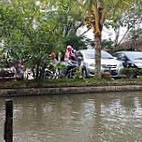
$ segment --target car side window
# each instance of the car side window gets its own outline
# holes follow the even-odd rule
[[[117,53],[117,59],[123,61],[127,60],[126,59],[126,57],[123,53],[119,53],[118,55]]]

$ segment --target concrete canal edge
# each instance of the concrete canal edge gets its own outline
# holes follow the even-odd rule
[[[34,96],[51,95],[61,95],[80,94],[97,93],[114,92],[118,92],[135,91],[142,91],[142,85],[125,85],[123,86],[87,86],[67,87],[62,87],[40,88],[21,88],[5,89],[0,89],[0,97],[12,97],[29,96]]]

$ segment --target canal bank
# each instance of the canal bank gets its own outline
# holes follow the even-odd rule
[[[91,85],[83,86],[79,85],[69,86],[56,86],[40,87],[31,87],[25,88],[27,87],[11,88],[1,88],[0,91],[0,96],[3,97],[12,97],[29,96],[34,96],[51,95],[63,95],[68,94],[66,95],[75,94],[93,93],[99,93],[114,92],[118,92],[135,91],[142,91],[142,85],[124,85],[104,86],[94,86],[90,84]]]

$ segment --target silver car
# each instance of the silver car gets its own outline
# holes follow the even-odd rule
[[[119,77],[120,73],[120,71],[123,67],[122,63],[114,58],[111,54],[105,51],[101,51],[101,71],[104,72],[109,72],[112,76],[113,77]],[[84,78],[94,76],[95,64],[95,50],[93,49],[87,49],[85,50],[81,50],[77,52],[77,56],[82,58],[82,62],[81,67],[82,65],[82,70],[83,76]]]
[[[142,69],[142,52],[134,51],[120,51],[115,53],[112,55],[118,59],[116,60],[120,60],[118,61],[122,62],[122,63],[125,68],[129,68],[132,67],[130,68]]]

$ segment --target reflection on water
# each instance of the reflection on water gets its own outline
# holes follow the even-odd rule
[[[37,97],[13,98],[14,104],[14,142],[141,142],[142,140],[141,133],[142,135],[142,92],[134,92],[128,93],[114,93],[96,94],[74,95],[52,96]],[[3,132],[5,109],[4,103],[5,99],[0,97],[0,141],[3,142]]]

